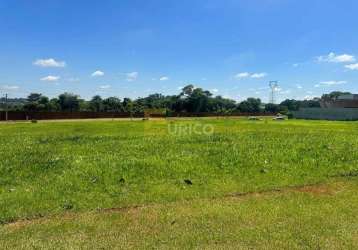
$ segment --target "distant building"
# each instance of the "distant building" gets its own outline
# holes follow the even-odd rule
[[[322,108],[358,108],[358,94],[350,94],[346,95],[342,95],[333,100],[322,100],[320,103]]]

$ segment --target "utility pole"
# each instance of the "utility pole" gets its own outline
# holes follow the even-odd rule
[[[5,97],[5,120],[8,121],[8,103],[7,105],[8,99],[8,95],[6,92]]]

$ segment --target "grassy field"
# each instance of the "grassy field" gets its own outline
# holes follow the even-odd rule
[[[59,249],[161,249],[187,249],[191,248],[204,249],[357,249],[358,245],[358,178],[350,178],[344,180],[338,179],[321,185],[302,188],[263,193],[237,197],[227,197],[215,199],[201,199],[193,201],[181,201],[164,204],[158,204],[136,208],[111,210],[97,212],[77,213],[69,213],[33,221],[22,221],[5,226],[0,232],[0,239],[3,248],[8,249],[54,248]]]
[[[352,122],[293,121],[251,121],[236,119],[192,119],[188,120],[126,121],[108,121],[0,124],[0,242],[7,248],[51,247],[62,248],[97,247],[142,248],[175,246],[179,248],[292,248],[358,248],[357,224],[358,194],[358,123]]]

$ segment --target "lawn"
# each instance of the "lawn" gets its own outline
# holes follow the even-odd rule
[[[188,249],[192,248],[201,249],[358,249],[358,178],[353,178],[332,180],[325,184],[303,188],[252,194],[245,196],[235,196],[212,199],[203,199],[173,202],[165,204],[156,204],[135,208],[87,212],[83,213],[66,213],[59,216],[38,219],[33,221],[22,221],[7,225],[0,229],[0,241],[4,249],[149,249]]]
[[[9,247],[50,247],[75,248],[82,244],[90,248],[97,247],[167,247],[171,243],[179,248],[193,247],[210,248],[221,247],[288,248],[337,248],[341,245],[352,249],[358,246],[357,210],[358,206],[357,194],[358,154],[358,122],[288,121],[249,121],[241,119],[189,119],[184,120],[130,121],[108,121],[0,124],[0,241]],[[303,192],[304,186],[314,185],[314,192]]]

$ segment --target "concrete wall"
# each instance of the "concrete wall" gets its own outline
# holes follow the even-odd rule
[[[298,111],[293,112],[293,117],[297,119],[302,119],[323,120],[330,120],[351,121],[357,121],[358,119],[358,108],[304,108],[306,109],[301,109]]]

